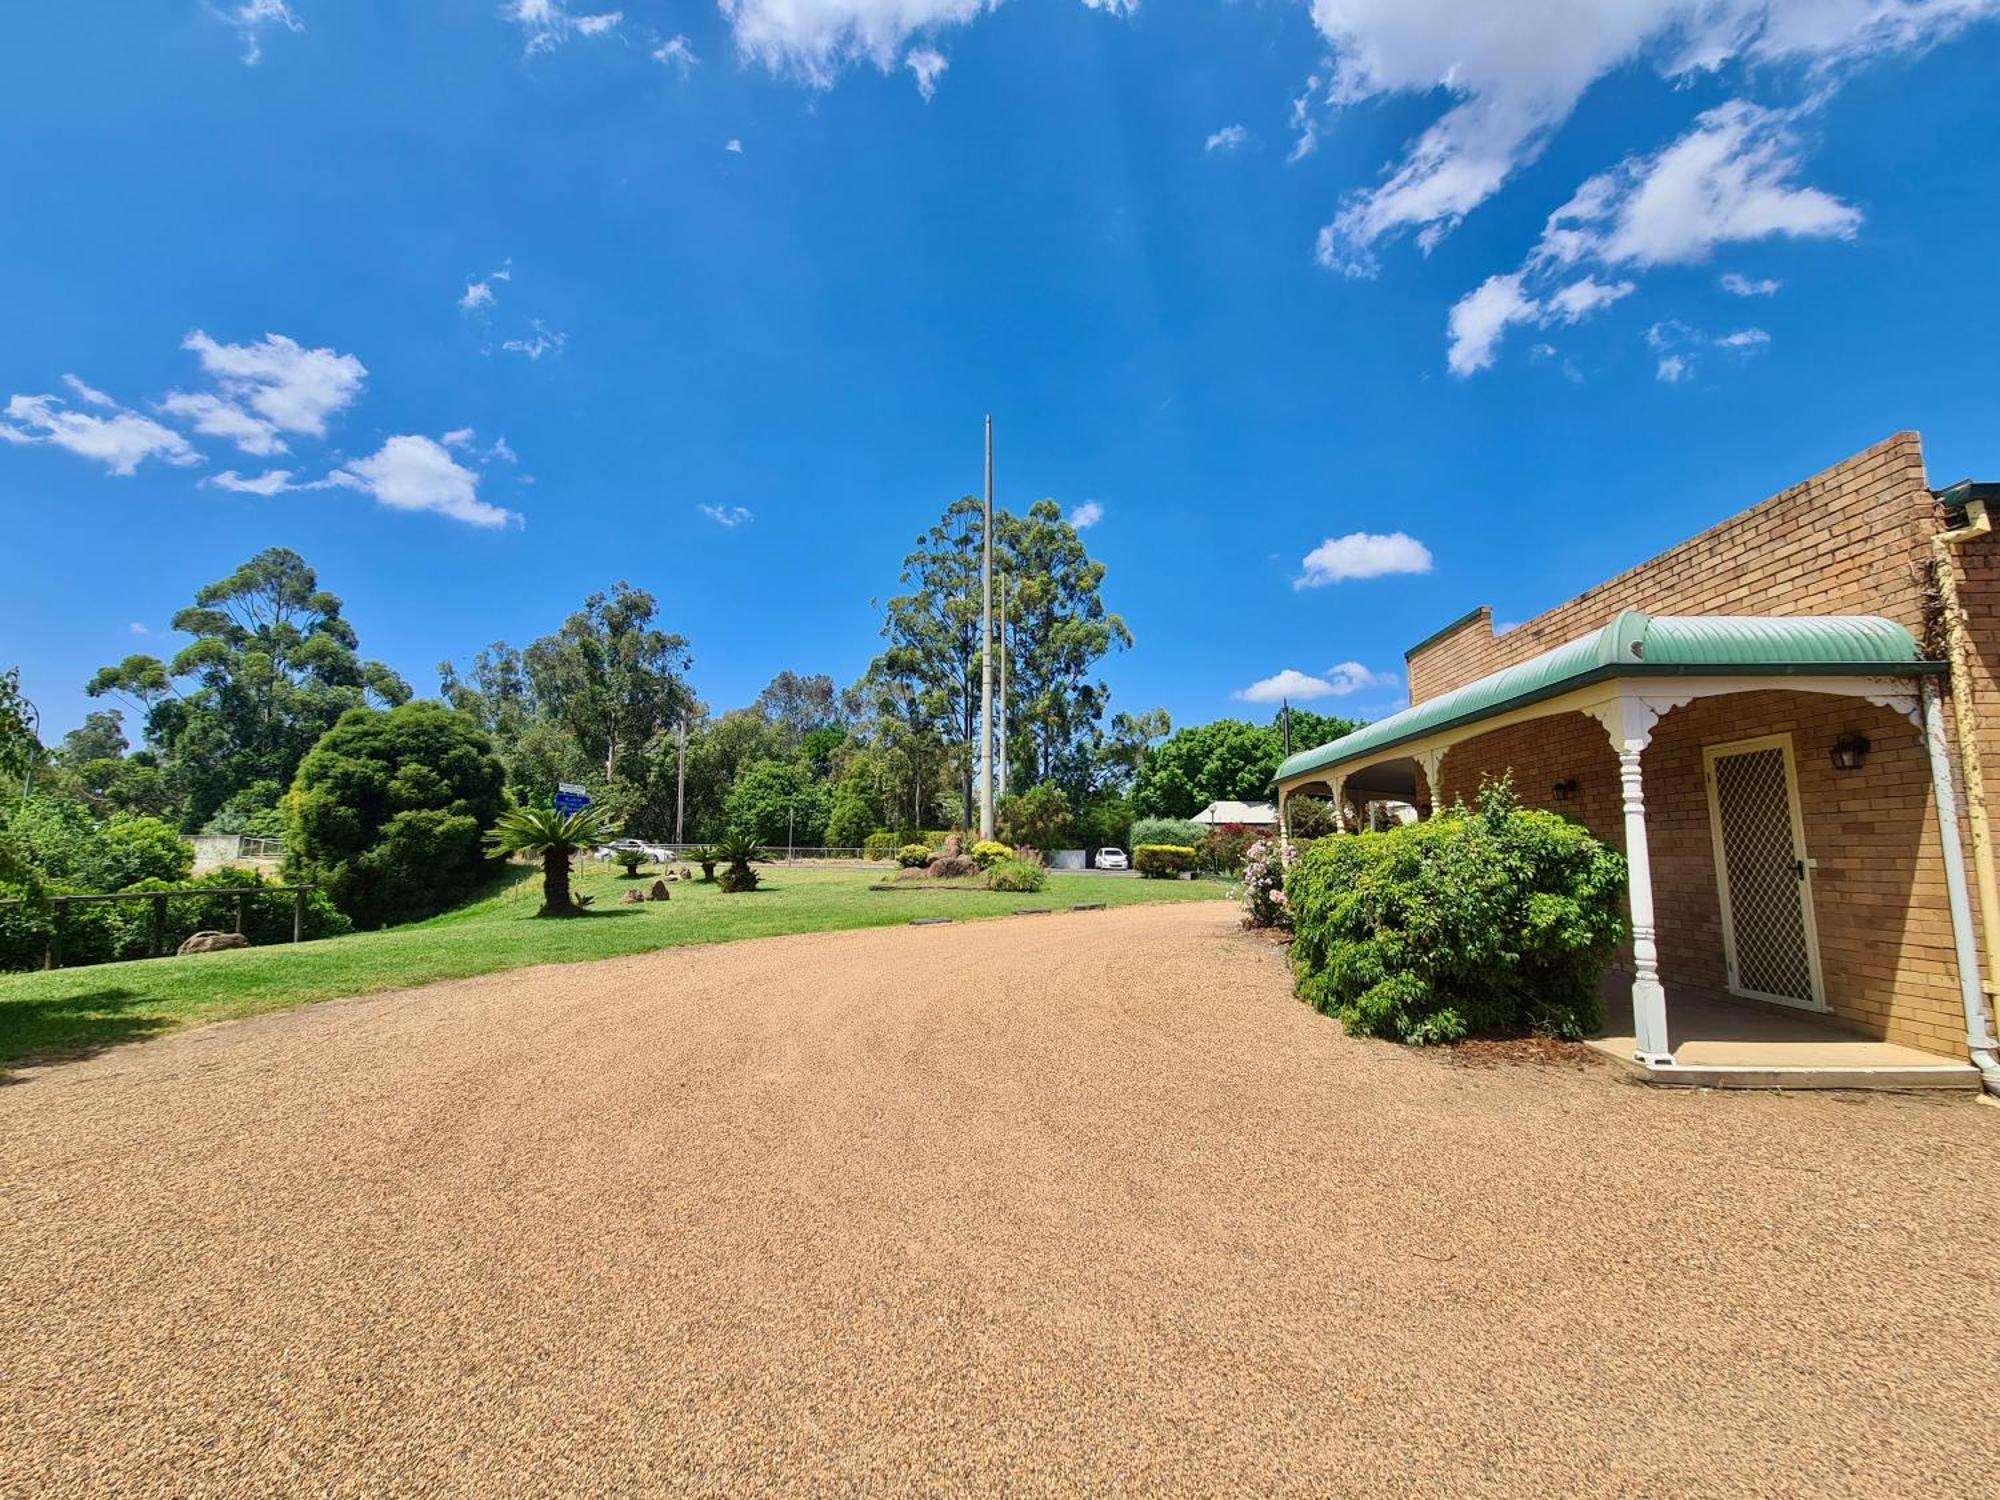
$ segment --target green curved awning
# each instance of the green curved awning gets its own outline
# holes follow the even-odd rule
[[[1611,678],[1678,676],[1911,676],[1945,671],[1945,662],[1925,660],[1915,639],[1904,626],[1883,617],[1803,617],[1655,616],[1629,609],[1595,632],[1367,726],[1331,743],[1294,754],[1278,767],[1277,782],[1344,764],[1453,728],[1483,720]]]

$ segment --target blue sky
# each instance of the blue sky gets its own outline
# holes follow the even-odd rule
[[[1564,0],[1504,8],[1441,0],[1090,6],[1075,0],[787,0],[553,5],[552,0],[73,0],[18,9],[0,68],[0,513],[7,535],[0,646],[56,734],[82,717],[89,672],[134,650],[172,652],[167,620],[195,589],[269,544],[296,547],[346,601],[365,648],[432,693],[437,660],[549,631],[589,591],[622,576],[654,591],[694,647],[696,688],[717,709],[743,704],[781,667],[855,677],[878,648],[876,610],[914,536],[979,479],[981,414],[996,416],[1000,501],[1096,508],[1087,539],[1138,645],[1106,665],[1116,707],[1167,706],[1177,723],[1270,709],[1236,696],[1283,673],[1317,709],[1379,715],[1400,703],[1403,648],[1480,602],[1516,621],[1899,429],[1924,432],[1933,481],[2000,477],[2000,280],[1991,271],[2000,237],[2000,0]]]

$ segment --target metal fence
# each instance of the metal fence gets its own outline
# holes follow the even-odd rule
[[[81,904],[151,902],[151,917],[147,958],[163,957],[167,951],[168,906],[171,901],[193,899],[212,901],[234,898],[236,934],[244,933],[249,899],[261,896],[288,894],[293,897],[292,943],[302,942],[306,897],[316,886],[309,884],[290,886],[203,887],[166,891],[59,895],[43,898],[54,914],[46,944],[43,966],[47,971],[64,967],[64,941],[70,907]],[[33,904],[21,899],[0,900],[0,906],[23,906]]]
[[[772,846],[766,846],[772,860],[787,863],[823,862],[862,862],[868,857],[862,847],[805,846]],[[691,853],[704,848],[700,843],[658,843],[646,842],[641,847],[648,862],[660,863],[676,861],[685,862]],[[595,858],[605,861],[613,860],[619,851],[606,848],[597,851]]]

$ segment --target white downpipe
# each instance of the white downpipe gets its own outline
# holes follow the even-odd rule
[[[1958,825],[1959,815],[1952,767],[1934,679],[1925,678],[1920,685],[1924,736],[1930,761],[1947,883],[1947,892],[1970,1059],[1980,1072],[1986,1091],[2000,1096],[2000,1040],[1994,1037],[1986,1016],[1978,943],[1975,935],[1966,867]]]

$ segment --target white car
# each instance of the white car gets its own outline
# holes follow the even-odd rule
[[[1125,851],[1118,848],[1104,848],[1097,851],[1095,863],[1097,869],[1127,871],[1130,867]]]

